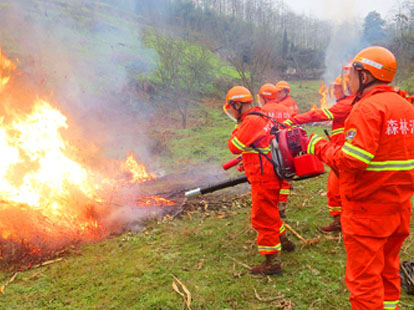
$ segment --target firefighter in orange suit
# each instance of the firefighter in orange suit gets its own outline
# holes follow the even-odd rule
[[[340,74],[333,83],[334,94],[338,102],[330,108],[324,108],[307,112],[302,114],[297,115],[285,121],[285,124],[291,125],[296,124],[302,124],[314,122],[332,121],[331,142],[335,143],[342,146],[344,143],[344,123],[352,108],[352,104],[355,97],[353,96],[345,96],[342,77]],[[334,220],[330,225],[322,226],[321,229],[328,232],[333,231],[341,231],[340,218],[342,210],[339,187],[339,182],[338,177],[332,169],[329,174],[327,191],[329,212]]]
[[[286,231],[278,211],[278,200],[281,181],[274,172],[272,163],[264,157],[270,155],[270,142],[272,137],[270,131],[272,124],[270,120],[260,115],[248,114],[254,112],[263,113],[260,107],[250,107],[253,99],[249,90],[241,86],[237,86],[230,89],[227,94],[224,110],[231,118],[237,121],[238,125],[228,142],[228,147],[233,154],[242,154],[242,160],[245,173],[251,185],[252,199],[251,222],[254,229],[258,232],[257,241],[259,253],[265,256],[265,260],[261,265],[255,266],[250,271],[254,274],[282,274],[280,254],[281,249],[289,251],[293,250],[295,246],[286,236]]]
[[[308,152],[317,155],[320,159],[339,172],[340,187],[343,210],[341,217],[341,222],[347,256],[346,271],[346,283],[350,293],[350,300],[353,310],[362,310],[399,309],[398,305],[400,297],[399,252],[404,241],[409,235],[411,208],[410,200],[414,191],[414,107],[399,95],[387,84],[392,82],[397,69],[397,62],[393,54],[383,47],[373,46],[360,51],[353,60],[350,75],[350,87],[356,98],[353,108],[345,124],[345,144],[342,146],[312,134],[308,144]]]
[[[278,91],[278,95],[276,99],[276,101],[282,104],[288,108],[294,113],[292,114],[298,114],[299,110],[297,105],[295,101],[291,98],[289,94],[290,92],[290,85],[285,81],[279,81],[275,86],[277,87]]]
[[[269,116],[281,123],[289,118],[294,115],[294,112],[289,108],[284,105],[277,102],[276,99],[278,95],[278,89],[274,84],[268,83],[263,85],[260,89],[258,94],[260,105],[262,106],[262,110]],[[290,185],[288,181],[282,180],[279,197],[279,204],[278,206],[281,218],[285,218],[285,212],[288,201],[288,197],[290,193]]]
[[[394,90],[401,96],[407,100],[412,104],[414,103],[414,95],[412,96],[409,95],[409,93],[403,90],[398,87],[395,87]]]

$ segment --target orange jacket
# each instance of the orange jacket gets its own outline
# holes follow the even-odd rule
[[[291,95],[287,95],[283,100],[278,103],[281,104],[282,104],[291,110],[294,115],[298,114],[299,110],[298,111],[298,107],[296,103],[290,96]]]
[[[342,145],[345,141],[344,136],[344,124],[346,119],[351,111],[353,101],[355,97],[353,96],[349,96],[338,100],[336,104],[329,108],[324,108],[311,111],[297,115],[291,118],[290,121],[295,124],[303,124],[307,123],[314,122],[332,121],[332,126],[331,141]]]
[[[288,108],[284,105],[273,100],[272,101],[268,101],[265,105],[261,107],[262,109],[265,113],[266,114],[274,119],[279,122],[283,122],[287,119],[291,118],[294,114],[290,108]]]
[[[339,171],[341,196],[343,205],[343,213],[347,212],[377,216],[382,216],[400,211],[403,205],[407,205],[414,191],[414,108],[389,86],[383,85],[376,87],[365,94],[354,106],[345,123],[345,135],[346,141],[343,146],[330,142],[316,135],[311,137],[308,146],[308,152],[315,154],[323,161],[333,168]],[[359,228],[361,235],[371,235],[375,233],[382,236],[391,234],[386,227],[377,227],[374,223],[370,224],[365,221]]]
[[[261,181],[265,182],[270,181],[278,181],[278,180],[273,169],[273,165],[265,158],[252,148],[252,145],[270,157],[270,142],[273,136],[269,134],[272,127],[271,121],[264,117],[257,115],[246,115],[249,113],[255,111],[264,113],[260,107],[253,107],[242,116],[240,125],[234,130],[232,135],[228,142],[228,147],[233,154],[242,154],[242,158],[244,170],[249,182],[256,182]]]

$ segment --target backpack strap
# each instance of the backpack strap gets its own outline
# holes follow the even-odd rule
[[[253,111],[251,112],[250,112],[246,115],[256,115],[267,118],[268,119],[272,121],[272,123],[278,126],[283,128],[287,128],[288,127],[287,125],[282,123],[267,115],[263,113],[257,111]]]

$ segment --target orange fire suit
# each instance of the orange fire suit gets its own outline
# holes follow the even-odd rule
[[[343,207],[341,222],[347,256],[346,273],[346,284],[351,293],[350,300],[353,310],[368,310],[397,309],[400,297],[399,252],[404,241],[409,234],[411,211],[410,199],[414,192],[414,108],[396,93],[391,86],[381,85],[369,90],[354,106],[345,124],[345,135],[346,141],[343,146],[327,141],[313,134],[308,145],[308,152],[316,155],[330,166],[339,171],[341,196]]]
[[[267,102],[261,109],[269,116],[281,123],[286,120],[290,118],[294,115],[294,112],[289,108],[284,105],[273,100]],[[288,197],[290,193],[290,185],[288,181],[282,180],[282,182],[279,197],[279,202],[288,202]]]
[[[279,191],[281,184],[273,169],[273,164],[252,148],[253,146],[270,157],[270,143],[271,139],[270,130],[272,126],[271,121],[264,117],[257,115],[248,115],[249,112],[257,111],[264,114],[260,107],[253,107],[242,116],[240,125],[234,130],[232,135],[228,142],[228,147],[233,154],[242,154],[242,160],[245,173],[251,185],[252,199],[251,222],[253,227],[258,233],[257,240],[258,250],[261,255],[273,254],[281,251],[280,236],[286,232],[284,225],[279,215],[278,204]]]
[[[299,110],[297,105],[295,101],[289,96],[291,95],[288,95],[278,103],[282,104],[288,108],[292,111],[294,115],[298,114]]]
[[[335,143],[342,146],[345,142],[344,135],[344,125],[345,121],[352,109],[352,103],[355,97],[353,96],[349,96],[338,100],[336,104],[329,108],[324,108],[307,112],[302,114],[297,115],[284,122],[290,125],[295,124],[302,124],[314,122],[332,121],[331,142]],[[339,180],[335,172],[332,169],[329,174],[327,190],[329,213],[333,216],[342,214],[342,206],[340,197]]]

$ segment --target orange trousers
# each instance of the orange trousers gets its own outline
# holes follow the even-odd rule
[[[352,310],[392,310],[399,309],[398,305],[401,291],[399,270],[400,266],[399,252],[405,239],[409,236],[411,209],[406,207],[402,212],[372,217],[362,216],[357,215],[353,220],[348,214],[344,213],[341,218],[343,226],[344,242],[347,255],[346,270],[346,284],[350,292],[350,301],[352,306]],[[365,232],[362,234],[357,231],[351,234],[348,228],[351,227],[357,228],[359,226]],[[393,231],[389,234],[388,235],[388,231]]]
[[[333,170],[330,170],[328,179],[327,192],[328,202],[329,212],[331,216],[341,215],[342,210],[341,200],[340,193],[339,180],[337,176]]]
[[[288,197],[290,193],[290,185],[287,181],[283,180],[281,184],[281,186],[279,196],[279,202],[288,202]]]
[[[286,232],[284,225],[280,217],[278,207],[278,203],[280,183],[278,182],[252,182],[251,185],[252,200],[251,221],[252,226],[258,233],[257,240],[258,250],[261,255],[273,254],[281,251],[280,236]]]

